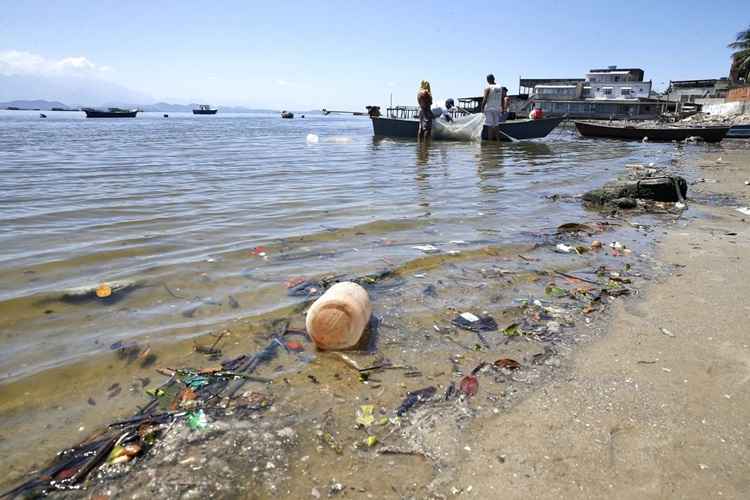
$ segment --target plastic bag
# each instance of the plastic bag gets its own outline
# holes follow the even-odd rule
[[[478,113],[454,119],[450,122],[441,117],[434,120],[433,125],[432,138],[440,140],[467,141],[475,141],[480,140],[485,121],[485,117],[483,113]]]

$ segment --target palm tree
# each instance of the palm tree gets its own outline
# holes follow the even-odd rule
[[[732,55],[732,67],[730,71],[730,75],[731,79],[736,80],[743,78],[750,81],[750,27],[738,33],[735,41],[729,44],[728,47],[736,50]]]

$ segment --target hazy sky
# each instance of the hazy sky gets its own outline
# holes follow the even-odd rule
[[[737,32],[750,26],[750,0],[640,0],[563,2],[559,0],[418,2],[406,0],[294,2],[220,1],[65,1],[3,0],[0,12],[0,74],[73,75],[115,82],[154,99],[188,103],[193,101],[291,109],[334,108],[360,109],[367,104],[387,104],[391,92],[395,103],[413,105],[419,79],[429,79],[438,98],[480,94],[486,73],[492,72],[515,93],[519,77],[582,77],[589,68],[611,65],[643,68],[658,90],[670,80],[720,77],[728,74],[730,50],[726,48]]]

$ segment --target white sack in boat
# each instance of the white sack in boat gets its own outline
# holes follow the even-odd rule
[[[433,122],[432,138],[442,140],[467,141],[476,141],[481,139],[481,135],[485,121],[485,117],[483,113],[477,113],[455,119],[449,122],[442,118],[436,118]]]

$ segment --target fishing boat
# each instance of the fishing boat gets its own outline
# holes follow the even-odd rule
[[[198,115],[214,115],[219,111],[215,108],[211,108],[211,106],[206,104],[201,104],[196,108],[192,110],[193,114]]]
[[[643,140],[664,142],[681,141],[693,137],[697,137],[707,142],[715,143],[722,141],[730,127],[726,126],[689,127],[681,126],[646,127],[629,124],[619,124],[621,125],[597,123],[586,121],[575,121],[576,128],[581,135],[587,137],[615,138],[629,140]]]
[[[750,139],[750,124],[743,124],[739,125],[735,125],[730,128],[726,135],[726,138],[732,138],[736,139],[743,138]]]
[[[82,108],[87,118],[129,118],[136,117],[139,110],[137,109],[108,108],[107,110],[99,110],[91,108]]]
[[[527,119],[509,120],[498,125],[499,134],[499,140],[507,142],[518,140],[536,139],[545,137],[565,119],[565,117],[554,117],[535,120]],[[374,136],[388,137],[416,138],[419,126],[418,120],[388,117],[380,117],[372,116]],[[481,137],[484,141],[489,139],[490,127],[484,125]]]
[[[293,119],[294,117],[294,113],[285,110],[281,112],[281,118],[288,119]]]

